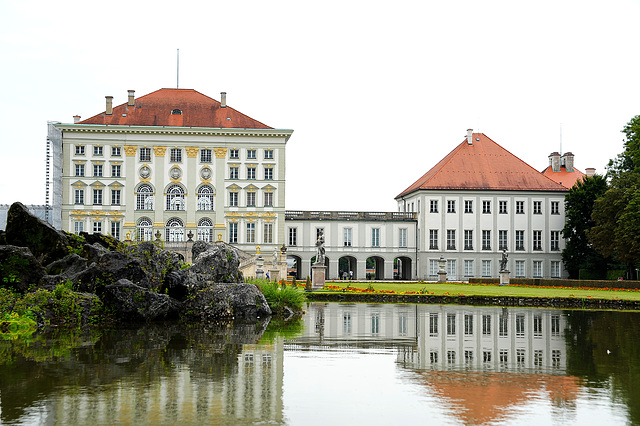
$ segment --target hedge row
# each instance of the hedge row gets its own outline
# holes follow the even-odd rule
[[[510,283],[514,284],[534,286],[565,287],[573,287],[577,288],[584,287],[590,288],[625,289],[640,289],[640,281],[633,281],[629,280],[623,281],[597,280],[580,280],[558,279],[528,278],[510,278]],[[468,283],[500,284],[499,278],[470,278]]]

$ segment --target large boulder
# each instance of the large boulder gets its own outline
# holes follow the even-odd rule
[[[182,304],[176,300],[164,294],[159,294],[137,285],[126,279],[120,279],[114,284],[107,285],[100,290],[99,296],[108,311],[111,311],[117,320],[134,322],[176,319],[182,309]]]
[[[193,262],[190,272],[208,275],[210,280],[217,283],[238,283],[242,282],[242,275],[238,270],[240,262],[237,250],[230,246],[223,243],[221,244],[207,244],[206,250],[202,251],[202,247],[198,246],[196,252],[198,253]]]
[[[46,274],[45,270],[40,264],[28,248],[9,245],[0,246],[0,286],[8,287],[21,293],[26,293],[37,285],[41,278]]]
[[[136,284],[145,288],[150,288],[150,282],[147,274],[138,260],[129,258],[126,254],[114,251],[108,252],[101,256],[100,261],[91,263],[89,267],[80,272],[69,277],[74,285],[74,289],[78,291],[91,292],[97,293],[105,286],[112,284],[121,279],[126,279]]]
[[[167,276],[173,272],[181,271],[185,267],[184,258],[181,254],[158,248],[153,242],[145,242],[126,247],[124,251],[129,258],[137,260],[143,269],[147,274],[149,282],[151,288],[164,290],[163,285]]]
[[[22,247],[28,247],[32,253],[42,264],[46,264],[64,257],[69,253],[70,249],[69,240],[66,233],[57,230],[47,222],[42,220],[31,214],[27,208],[22,203],[16,202],[11,205],[8,212],[5,238],[7,244]]]
[[[207,322],[223,320],[233,320],[238,319],[252,321],[271,315],[272,312],[260,290],[254,284],[231,284],[215,283],[194,292],[189,296],[184,305],[184,316],[189,319]]]
[[[75,253],[71,253],[63,258],[55,261],[46,266],[45,269],[46,273],[50,275],[60,275],[66,278],[68,278],[83,271],[87,268],[87,259],[84,258]]]

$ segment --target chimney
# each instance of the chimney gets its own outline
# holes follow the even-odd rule
[[[225,108],[227,107],[226,102],[226,92],[221,92],[221,108]]]
[[[566,152],[568,153],[563,154],[562,158],[565,169],[569,172],[573,172],[574,170],[574,155],[570,152]]]
[[[473,143],[473,129],[467,129],[467,141],[468,145],[472,145]]]
[[[112,115],[113,111],[112,103],[113,97],[114,96],[105,96],[106,100],[106,115]]]
[[[587,177],[591,177],[595,175],[596,169],[594,168],[586,168],[585,171],[585,173]]]
[[[128,90],[128,102],[127,106],[132,107],[135,105],[134,95],[135,91],[136,90]]]
[[[81,122],[81,116],[79,115],[75,115],[73,116],[74,122],[74,124],[79,122],[80,120]]]
[[[557,152],[552,152],[549,156],[549,164],[552,168],[553,173],[554,172],[560,172],[561,170],[561,161],[560,154]]]

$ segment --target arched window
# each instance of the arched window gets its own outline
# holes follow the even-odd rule
[[[136,210],[153,210],[153,190],[151,186],[146,184],[141,184],[138,188],[136,195]]]
[[[204,185],[199,188],[197,195],[197,209],[205,211],[214,211],[214,195],[215,193],[212,187],[208,185]]]
[[[197,240],[200,240],[208,242],[212,242],[213,230],[213,225],[212,221],[208,218],[203,218],[198,222],[197,231]]]
[[[181,210],[185,210],[184,191],[180,186],[176,185],[172,185],[167,191],[166,202],[166,210],[175,210],[173,211]]]
[[[167,221],[166,228],[166,241],[171,242],[175,242],[184,241],[184,224],[180,219],[176,218],[172,218]]]
[[[137,227],[137,241],[153,241],[153,222],[148,218],[144,217],[139,220]]]

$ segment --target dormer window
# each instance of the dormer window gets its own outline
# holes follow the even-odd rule
[[[176,108],[171,111],[171,115],[182,115],[182,111],[181,110]]]

